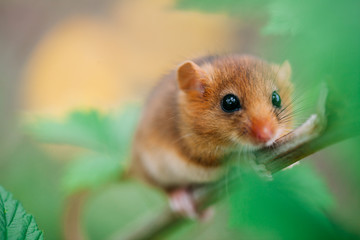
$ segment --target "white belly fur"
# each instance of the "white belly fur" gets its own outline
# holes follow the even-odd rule
[[[175,151],[170,151],[162,149],[153,149],[142,152],[141,160],[146,169],[148,173],[155,181],[164,186],[172,186],[177,185],[181,186],[186,185],[197,183],[204,183],[213,181],[219,178],[224,170],[220,167],[203,167],[190,162],[186,160],[181,158]]]

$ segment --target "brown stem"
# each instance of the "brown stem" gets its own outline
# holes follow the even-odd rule
[[[83,240],[87,239],[87,238],[81,226],[81,218],[83,210],[84,202],[86,201],[88,194],[88,192],[84,191],[86,192],[80,192],[73,195],[69,196],[66,202],[66,207],[64,215],[64,220],[63,224],[64,228],[64,239],[69,240]]]

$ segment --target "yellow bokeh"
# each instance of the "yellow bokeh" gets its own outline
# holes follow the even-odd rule
[[[25,110],[31,113],[49,114],[55,116],[62,115],[73,109],[93,107],[102,110],[106,110],[118,107],[125,102],[141,101],[161,75],[174,68],[178,63],[187,59],[203,55],[224,52],[231,48],[233,36],[233,21],[230,17],[220,14],[209,14],[192,11],[175,10],[173,1],[161,0],[154,1],[142,0],[131,1],[120,1],[109,7],[107,13],[102,16],[77,16],[63,20],[50,31],[41,39],[28,60],[24,75],[24,104]]]

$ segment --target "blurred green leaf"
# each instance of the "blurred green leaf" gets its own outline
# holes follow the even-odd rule
[[[131,139],[131,133],[132,133],[136,123],[139,110],[135,107],[129,107],[119,114],[109,115],[100,114],[97,110],[81,111],[75,111],[69,114],[65,120],[61,122],[56,120],[41,118],[36,122],[32,124],[28,127],[31,134],[32,134],[38,139],[43,142],[57,144],[65,144],[82,147],[100,152],[113,153],[117,154],[123,151],[129,146]]]
[[[113,132],[115,137],[114,139],[116,147],[116,150],[122,157],[127,156],[132,143],[133,135],[135,131],[139,117],[140,113],[140,107],[130,105],[120,111],[121,112],[114,113],[109,116],[110,118],[109,128],[111,132]]]
[[[0,186],[0,239],[21,239],[32,240],[43,239],[43,233],[39,229],[32,215],[26,213],[22,206],[18,201],[13,199],[11,194],[4,189],[4,188]]]
[[[30,126],[30,132],[37,138],[42,141],[47,143],[64,144],[79,146],[91,151],[76,157],[70,162],[65,170],[62,183],[64,190],[69,193],[86,189],[90,189],[115,179],[120,175],[126,160],[128,156],[133,133],[137,122],[139,111],[138,107],[129,107],[118,113],[114,113],[110,115],[101,115],[97,110],[87,111],[75,111],[70,114],[63,123],[48,119],[42,119]]]
[[[244,16],[249,16],[260,13],[267,7],[268,1],[266,0],[241,0],[243,1],[235,0],[182,0],[178,0],[176,7],[182,9],[194,9],[203,11],[214,12],[225,12],[233,14],[241,14]]]
[[[121,174],[121,163],[120,159],[111,158],[104,155],[98,154],[85,154],[81,156],[72,160],[68,165],[63,178],[63,187],[68,194],[78,191],[86,189],[90,189],[98,186],[115,179]]]
[[[104,151],[111,149],[115,139],[113,134],[108,127],[109,125],[109,118],[100,114],[100,113],[94,110],[89,111],[75,111],[70,114],[69,115],[64,122],[61,122],[49,119],[41,119],[30,127],[31,132],[41,141],[48,143],[66,144]]]
[[[156,189],[149,187],[138,181],[126,181],[119,184],[120,183],[109,184],[92,192],[88,199],[84,215],[84,225],[92,240],[113,239],[109,237],[117,232],[126,232],[133,229],[135,227],[134,231],[138,230],[137,227],[137,223],[141,223],[144,217],[150,215],[157,216],[165,204],[167,204],[167,200],[166,195]]]
[[[252,234],[256,240],[263,235],[267,235],[267,239],[354,239],[352,235],[342,230],[341,227],[336,225],[328,218],[327,213],[333,205],[333,200],[321,178],[308,166],[300,165],[276,174],[271,182],[260,177],[252,171],[240,169],[241,179],[235,186],[234,192],[230,195],[231,211],[232,215],[231,222],[233,226],[239,229]]]
[[[22,138],[15,147],[6,153],[0,151],[0,182],[2,186],[13,193],[22,204],[26,210],[30,212],[36,218],[36,222],[40,225],[47,238],[53,240],[58,240],[62,239],[61,232],[62,213],[64,204],[64,197],[59,184],[61,174],[63,170],[64,161],[58,161],[63,160],[63,156],[50,157],[43,149],[34,144],[34,142],[27,138]]]
[[[274,1],[269,1],[268,10],[271,16],[268,22],[261,31],[266,34],[290,34],[290,35],[299,33],[302,29],[304,22],[299,21],[301,20],[298,15],[303,9],[309,6],[302,3],[304,2],[290,1],[276,0]]]

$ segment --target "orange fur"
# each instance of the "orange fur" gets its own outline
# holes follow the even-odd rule
[[[291,100],[292,86],[290,80],[291,68],[287,61],[282,66],[272,65],[255,57],[244,55],[231,55],[233,56],[203,58],[194,62],[188,61],[181,65],[176,72],[172,72],[161,81],[155,88],[149,98],[138,126],[133,146],[133,157],[131,165],[131,173],[140,177],[153,184],[164,188],[168,188],[212,181],[221,175],[222,159],[227,153],[240,145],[250,146],[254,148],[263,146],[270,137],[277,138],[289,132],[292,127],[292,104]],[[241,104],[241,110],[231,113],[223,112],[220,103],[224,95],[232,93],[239,97]],[[277,109],[272,105],[271,96],[273,91],[277,91],[282,99],[282,108]],[[285,120],[280,119],[288,115]]]

